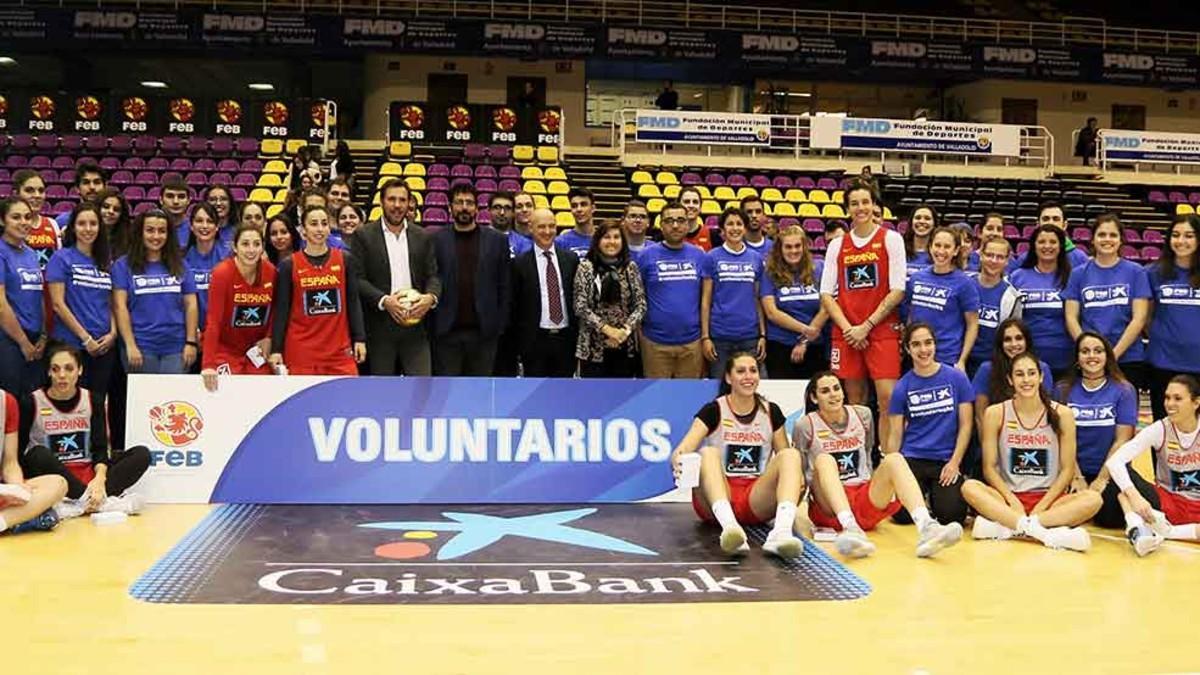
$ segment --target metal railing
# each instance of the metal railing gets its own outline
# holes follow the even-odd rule
[[[564,0],[555,2],[504,0],[77,0],[19,0],[21,6],[164,9],[197,8],[235,11],[337,13],[351,12],[412,16],[586,23],[609,22],[680,28],[744,30],[878,37],[963,40],[1044,45],[1083,45],[1140,51],[1200,54],[1200,32],[1109,26],[1104,19],[1068,16],[1057,22],[1022,21],[998,19],[809,10],[671,0]]]
[[[610,131],[612,145],[623,158],[629,155],[657,155],[667,163],[688,164],[688,157],[727,158],[745,157],[775,159],[792,158],[849,162],[876,161],[884,164],[918,162],[923,165],[943,165],[1034,168],[1048,176],[1052,174],[1054,166],[1054,137],[1045,126],[1021,126],[1020,131],[1020,156],[1011,156],[959,154],[942,154],[896,151],[827,150],[810,147],[810,118],[796,115],[771,115],[769,146],[763,147],[712,144],[656,143],[638,142],[636,135],[637,109],[624,109],[614,113]],[[729,117],[737,117],[738,113],[729,113]]]

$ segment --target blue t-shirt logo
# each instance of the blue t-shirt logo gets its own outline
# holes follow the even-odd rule
[[[1127,305],[1129,301],[1129,287],[1126,283],[1117,285],[1095,286],[1084,287],[1083,294],[1084,304],[1090,307],[1094,307],[1118,305]]]
[[[43,290],[43,276],[41,270],[37,268],[18,268],[17,272],[20,278],[20,290]]]

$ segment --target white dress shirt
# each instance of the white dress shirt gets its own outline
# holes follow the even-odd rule
[[[533,250],[537,268],[540,290],[539,294],[541,303],[541,317],[538,326],[543,329],[562,329],[567,327],[567,309],[561,266],[553,246],[549,249],[543,249],[535,243]],[[554,258],[554,265],[559,281],[559,293],[562,309],[563,320],[558,323],[553,323],[550,319],[548,294],[547,289],[547,258],[545,254],[548,250]]]
[[[385,223],[382,228],[389,264],[391,285],[389,293],[393,294],[400,290],[413,288],[410,269],[409,246],[407,235],[408,228],[407,224],[398,234],[393,233]]]

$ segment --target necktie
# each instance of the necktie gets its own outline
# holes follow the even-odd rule
[[[548,298],[549,317],[551,322],[555,324],[560,324],[563,320],[563,311],[560,287],[560,283],[554,260],[554,256],[552,251],[544,251],[547,263],[546,272],[546,283]]]

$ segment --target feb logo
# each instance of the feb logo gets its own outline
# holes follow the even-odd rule
[[[8,101],[4,96],[0,95],[0,118],[6,115],[8,111]]]
[[[517,115],[513,110],[507,107],[500,107],[492,111],[492,123],[495,130],[502,132],[510,132],[515,128],[517,121]]]
[[[558,110],[548,109],[540,112],[538,116],[539,127],[543,133],[550,134],[558,134],[561,123],[561,114]]]
[[[310,110],[310,118],[313,124],[318,127],[324,127],[326,120],[326,104],[322,101],[311,103]]]
[[[243,109],[241,104],[237,100],[228,99],[217,102],[216,109],[218,117],[223,124],[235,125],[241,122],[243,115]]]
[[[398,117],[401,123],[405,128],[417,130],[423,127],[425,116],[424,110],[419,106],[410,104],[401,107],[398,113]]]
[[[289,119],[289,111],[287,107],[284,103],[277,101],[272,101],[265,104],[263,110],[264,117],[268,124],[278,127],[286,124]]]
[[[56,111],[56,104],[49,96],[43,95],[39,95],[32,98],[30,104],[30,111],[33,117],[37,120],[47,120],[53,117]]]
[[[190,403],[183,401],[171,401],[152,407],[149,412],[149,420],[152,433],[158,442],[169,447],[183,447],[198,440],[204,428],[204,421],[198,409]]]
[[[100,101],[95,96],[81,96],[76,99],[75,103],[76,113],[81,120],[92,121],[96,120],[100,115],[102,108]]]
[[[468,128],[471,124],[471,114],[467,107],[462,105],[455,105],[447,109],[447,122],[452,129],[460,131]]]
[[[195,114],[195,105],[190,99],[184,98],[176,98],[169,101],[169,109],[171,116],[176,122],[185,123],[191,122]]]
[[[144,98],[134,96],[125,98],[121,105],[122,113],[126,119],[131,122],[144,122],[149,112],[149,106]]]

